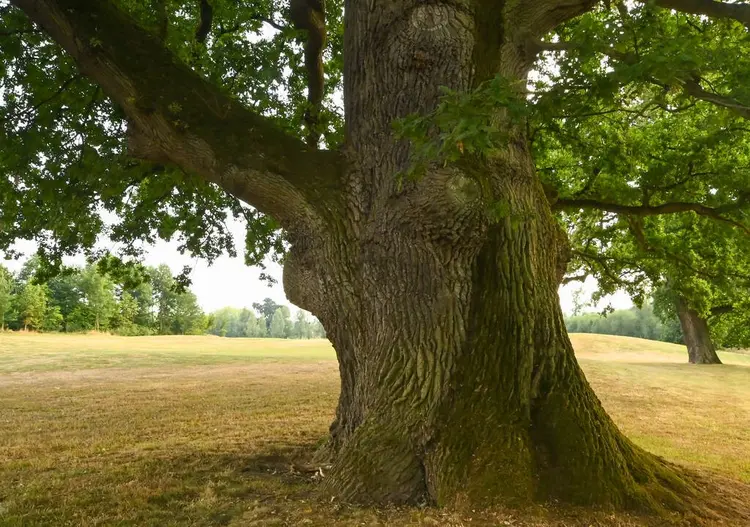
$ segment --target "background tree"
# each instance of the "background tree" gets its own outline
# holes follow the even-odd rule
[[[47,297],[45,287],[41,285],[34,284],[29,282],[22,286],[16,298],[19,320],[25,332],[28,328],[40,329],[42,327],[47,309]]]
[[[273,317],[276,311],[282,306],[269,298],[265,298],[262,303],[253,303],[252,305],[255,310],[262,316],[265,321],[267,331],[270,332],[271,325]]]
[[[62,273],[53,277],[46,283],[49,291],[49,304],[58,308],[63,320],[62,325],[62,329],[68,331],[68,320],[71,314],[81,303],[83,298],[80,286],[80,269],[72,268],[74,269],[67,269]]]
[[[136,319],[139,311],[139,302],[127,291],[122,291],[115,307],[114,313],[110,321],[110,327],[121,333],[133,333]]]
[[[709,133],[747,109],[745,32],[750,6],[710,1],[659,0],[635,4],[526,0],[510,3],[469,2],[464,4],[395,2],[293,3],[288,10],[265,4],[218,2],[200,10],[169,2],[156,9],[137,1],[13,0],[14,9],[4,9],[2,54],[16,62],[3,73],[8,95],[2,105],[1,247],[19,237],[36,239],[52,265],[76,247],[91,248],[102,227],[101,211],[119,215],[110,235],[124,246],[124,256],[138,256],[136,240],[179,237],[182,248],[209,258],[234,249],[223,220],[229,212],[248,220],[248,263],[285,250],[284,284],[289,300],[320,317],[337,352],[342,379],[341,394],[328,448],[333,464],[323,490],[351,500],[450,504],[554,499],[656,510],[688,508],[695,493],[689,477],[631,444],[609,419],[579,369],[564,328],[557,291],[570,251],[552,208],[570,210],[569,222],[609,224],[599,213],[616,209],[636,218],[688,210],[734,225],[743,221],[745,180],[706,178],[717,191],[683,196],[681,188],[661,188],[638,202],[622,169],[605,178],[617,191],[583,203],[574,196],[543,190],[557,183],[540,163],[545,151],[563,149],[536,143],[535,129],[585,127],[586,116],[656,100],[666,113],[693,103]],[[567,47],[555,60],[559,68],[527,98],[527,81],[540,51]],[[591,166],[588,151],[570,152],[570,166]],[[281,30],[251,45],[264,23]],[[337,112],[331,92],[344,87],[343,112]],[[733,122],[724,135],[740,134]],[[637,152],[637,134],[626,137]],[[631,128],[649,127],[643,118]]]
[[[311,323],[308,318],[307,313],[302,310],[298,310],[294,323],[291,338],[308,339],[312,338],[312,334],[313,332]]]
[[[227,337],[235,337],[244,336],[245,332],[245,328],[240,325],[240,316],[241,310],[229,307],[225,307],[212,313],[212,321],[208,331],[215,335]]]
[[[135,287],[129,290],[129,292],[137,302],[138,308],[137,312],[134,318],[135,325],[144,328],[152,328],[154,325],[154,290],[151,282],[142,282]]]
[[[682,342],[681,335],[679,331],[679,323],[675,314],[663,321],[655,312],[653,304],[645,303],[641,308],[633,307],[626,310],[616,310],[607,314],[595,313],[584,313],[567,317],[565,321],[568,331],[572,333],[590,333],[627,336],[669,342]],[[677,323],[677,333],[673,330]]]
[[[207,321],[205,316],[197,301],[195,294],[189,291],[185,291],[176,295],[171,329],[173,334],[186,335],[195,335],[204,333]]]
[[[108,327],[110,317],[114,314],[116,306],[116,300],[114,294],[114,285],[112,281],[105,276],[101,274],[95,265],[87,265],[80,274],[79,286],[84,299],[94,318],[94,330],[99,331]]]
[[[703,75],[708,83],[719,73],[733,75],[726,64],[708,63],[718,33],[712,22],[702,19],[697,27],[691,17],[675,17],[658,10],[638,7],[629,10],[624,8],[574,21],[561,33],[567,43],[554,46],[556,69],[546,68],[537,85],[541,92],[534,142],[537,161],[556,207],[570,226],[573,255],[568,279],[595,276],[601,287],[600,296],[624,288],[639,306],[654,288],[669,282],[683,327],[690,362],[711,363],[719,362],[709,336],[708,321],[713,310],[724,309],[738,301],[729,297],[748,293],[748,244],[750,238],[746,220],[750,195],[750,143],[746,123],[750,113],[724,111],[699,101],[712,99],[707,92],[695,91]],[[736,46],[743,37],[734,26],[721,35],[728,47]],[[711,37],[687,51],[683,43],[700,35]],[[545,101],[547,86],[557,97]]]
[[[170,330],[173,318],[177,300],[176,283],[170,269],[167,265],[163,264],[155,268],[149,268],[148,270],[156,312],[155,321],[158,334],[167,334]]]
[[[257,317],[251,313],[247,320],[245,328],[244,336],[251,338],[260,338],[267,337],[268,333],[264,317]]]
[[[279,307],[274,313],[271,323],[269,333],[271,338],[287,338],[288,336],[287,331],[289,318],[288,317],[288,311],[284,311],[283,307]]]
[[[0,265],[0,332],[5,330],[6,317],[10,312],[14,300],[13,295],[13,276],[4,266]]]

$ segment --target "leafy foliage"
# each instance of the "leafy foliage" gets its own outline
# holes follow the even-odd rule
[[[65,268],[64,272],[46,281],[37,264],[39,259],[33,258],[26,262],[17,276],[13,276],[6,268],[0,265],[0,301],[5,301],[5,321],[11,329],[30,329],[48,331],[110,331],[127,335],[152,334],[203,334],[206,327],[206,318],[191,291],[179,291],[167,266],[145,269],[147,281],[133,284],[127,280],[118,282],[111,276],[102,273],[97,265],[91,264],[83,268]]]
[[[750,128],[742,101],[750,101],[744,80],[750,70],[746,57],[747,33],[739,24],[661,10],[649,4],[615,5],[597,9],[557,29],[555,51],[543,55],[533,88],[532,137],[539,175],[555,195],[553,200],[570,235],[573,256],[569,270],[571,277],[595,276],[600,284],[599,297],[623,288],[639,306],[656,286],[667,284],[705,317],[717,306],[744,304],[749,292],[750,193]]]

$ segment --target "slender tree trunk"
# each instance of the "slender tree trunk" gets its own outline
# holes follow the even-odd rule
[[[679,508],[689,487],[674,471],[624,438],[607,415],[578,366],[564,326],[557,290],[567,259],[567,242],[554,217],[535,171],[523,127],[516,127],[499,111],[497,119],[510,135],[507,146],[489,157],[450,167],[435,166],[422,178],[399,189],[394,175],[409,164],[409,145],[394,141],[390,124],[397,118],[434,108],[441,85],[464,91],[499,72],[524,84],[531,60],[510,38],[502,39],[503,14],[490,8],[471,14],[445,4],[435,4],[346,2],[346,103],[348,171],[344,215],[327,219],[332,227],[318,239],[295,237],[285,267],[285,289],[290,300],[315,314],[324,324],[339,358],[341,394],[329,444],[332,466],[324,485],[325,491],[348,500],[384,503],[432,502],[442,504],[509,502],[551,498],[645,509]],[[486,214],[489,203],[503,204],[508,213],[498,221]]]
[[[699,315],[696,311],[690,308],[684,298],[680,297],[677,302],[677,309],[680,322],[685,343],[688,349],[689,362],[695,364],[721,364],[714,345],[711,339],[707,320]]]

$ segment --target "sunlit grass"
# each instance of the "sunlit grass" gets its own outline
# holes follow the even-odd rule
[[[137,337],[26,335],[1,334],[0,339],[0,526],[72,525],[394,525],[538,525],[642,525],[638,518],[572,509],[539,508],[523,513],[505,510],[449,512],[426,509],[360,509],[317,500],[310,454],[325,436],[338,396],[337,363],[327,341],[223,339],[212,337]],[[572,339],[589,381],[618,425],[638,444],[670,460],[694,468],[750,482],[750,364],[742,354],[723,354],[724,366],[686,365],[686,351],[680,346],[617,337],[574,335]]]

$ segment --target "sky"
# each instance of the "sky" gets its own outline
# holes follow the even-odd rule
[[[191,275],[192,283],[191,290],[195,293],[201,306],[207,313],[226,306],[251,308],[254,302],[261,302],[266,296],[277,302],[294,306],[286,299],[281,281],[282,269],[280,265],[270,261],[266,262],[267,267],[265,271],[259,268],[246,266],[242,257],[244,250],[244,224],[236,220],[229,220],[228,224],[234,236],[239,257],[233,258],[223,254],[209,266],[205,260],[197,259],[186,254],[182,256],[177,249],[177,243],[161,241],[149,247],[145,255],[144,264],[154,266],[166,263],[174,274],[178,274],[186,265],[194,268]],[[579,288],[583,288],[583,298],[588,301],[597,287],[595,279],[590,278],[582,284],[578,281],[560,288],[560,298],[563,311],[570,315],[573,309],[573,293]],[[616,309],[629,308],[632,304],[625,293],[618,293],[613,296],[604,299],[596,306],[592,306],[586,310],[601,309],[609,303]],[[0,251],[0,262],[12,271],[17,272],[21,267],[23,260],[3,260],[4,255]],[[15,248],[24,252],[27,256],[33,254],[36,248],[34,242],[18,242]],[[260,280],[260,272],[266,272],[279,282],[270,287],[267,282]],[[74,258],[68,258],[65,263],[69,265],[83,265],[86,261],[82,255]],[[100,246],[112,249],[111,244],[100,243]]]

